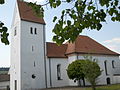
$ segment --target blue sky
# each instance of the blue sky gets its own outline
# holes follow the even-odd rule
[[[102,29],[99,31],[94,30],[88,31],[90,30],[84,30],[82,34],[80,35],[85,35],[89,36],[100,43],[112,50],[117,52],[120,53],[120,23],[118,22],[112,22],[108,19],[107,23],[104,23]],[[52,32],[52,28],[54,27],[54,23],[52,21],[53,16],[56,15],[60,15],[61,8],[62,9],[66,7],[68,7],[68,5],[64,5],[62,6],[57,9],[52,9],[48,7],[45,7],[45,17],[44,17],[46,24],[46,41],[52,41],[52,37],[54,34]],[[5,24],[9,29],[9,34],[11,31],[10,29],[13,16],[13,14],[15,3],[16,0],[4,0],[7,2],[3,5],[0,5],[0,21],[4,22]],[[10,44],[9,46],[3,45],[5,44],[0,43],[0,67],[6,67],[10,66]],[[43,3],[44,0],[24,0],[27,1],[37,1],[41,3]],[[9,35],[9,39],[10,41],[10,37]]]

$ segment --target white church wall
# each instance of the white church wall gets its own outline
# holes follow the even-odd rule
[[[120,76],[114,76],[113,79],[113,83],[116,84],[120,84]]]
[[[113,73],[114,75],[115,70],[112,65],[112,61],[114,60],[115,61],[114,66],[117,67],[118,67],[119,64],[117,63],[120,63],[119,57],[118,56],[106,55],[91,55],[93,59],[95,59],[99,65],[101,69],[102,70],[103,70],[101,75],[99,76],[97,81],[98,83],[96,84],[101,85],[106,85],[107,83],[106,79],[109,78],[110,78],[110,83],[113,84],[115,83],[113,77]],[[68,60],[70,63],[78,59],[84,59],[84,56],[86,55],[82,54],[83,55],[79,54],[78,57],[76,53],[76,55],[74,54],[75,55],[70,55],[68,58]],[[75,84],[73,80],[69,80],[69,84],[71,85],[75,85],[73,86],[78,85],[76,82]],[[104,65],[105,60],[107,63],[106,67],[107,65],[107,71],[108,75],[106,75],[105,68],[105,63]],[[85,83],[86,85],[90,85],[90,83],[86,81]],[[119,72],[119,71],[116,70],[116,72],[120,73]]]
[[[49,60],[51,65],[50,64],[51,68],[51,75],[48,75],[52,77],[50,77],[51,79],[50,83],[51,81],[51,87],[55,87],[68,86],[69,84],[68,85],[68,80],[67,71],[66,71],[68,63],[67,58],[50,58],[50,60],[48,57],[48,61]],[[57,75],[57,65],[60,64],[61,66],[61,70],[60,68],[61,72],[61,80],[58,80]],[[48,71],[50,72],[49,69]],[[49,74],[50,74],[50,73],[49,72]]]
[[[22,82],[21,80],[22,86],[22,90],[25,89],[32,89],[45,88],[45,67],[44,60],[45,62],[44,57],[44,40],[43,36],[44,34],[43,29],[44,31],[44,25],[36,23],[26,21],[22,21],[21,24],[21,74]],[[33,30],[33,35],[30,30],[31,26]],[[35,34],[35,27],[37,30],[37,34]],[[32,78],[32,75],[36,76],[34,77],[36,78]]]
[[[68,63],[72,63],[73,61],[77,60],[77,54],[72,54],[68,56]]]
[[[11,43],[12,41],[11,46],[11,59],[10,74],[10,86],[11,90],[14,90],[15,86],[15,80],[19,81],[17,83],[17,90],[21,90],[19,89],[21,84],[20,79],[20,22],[21,24],[19,13],[17,3],[15,6],[13,20],[11,28]]]

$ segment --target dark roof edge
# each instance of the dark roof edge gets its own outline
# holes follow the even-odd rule
[[[68,53],[64,55],[76,54],[90,54],[103,55],[109,55],[116,56],[120,56],[120,54],[110,54],[98,53],[91,53],[79,52],[71,52],[73,53]]]
[[[69,58],[67,56],[65,57],[59,57],[51,56],[47,56],[47,58]]]
[[[11,80],[1,80],[0,82],[4,82],[9,81]]]
[[[20,17],[22,21],[23,20],[24,21],[36,23],[46,25],[46,23],[41,23],[29,20],[24,19]]]
[[[57,45],[55,42],[45,42],[47,43],[56,44]],[[62,44],[59,46],[64,45],[69,45],[65,43],[63,44]]]

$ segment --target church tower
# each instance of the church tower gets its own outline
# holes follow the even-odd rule
[[[45,23],[43,19],[36,16],[36,15],[30,6],[29,6],[24,2],[21,0],[17,0],[15,7],[13,19],[11,30],[11,58],[10,77],[10,86],[11,90],[34,90],[42,88],[46,88],[46,77],[45,52]]]

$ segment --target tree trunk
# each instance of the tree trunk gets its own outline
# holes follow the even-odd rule
[[[92,85],[92,90],[96,90],[95,85]]]
[[[83,82],[83,86],[85,86],[85,81],[84,77],[82,78]]]

